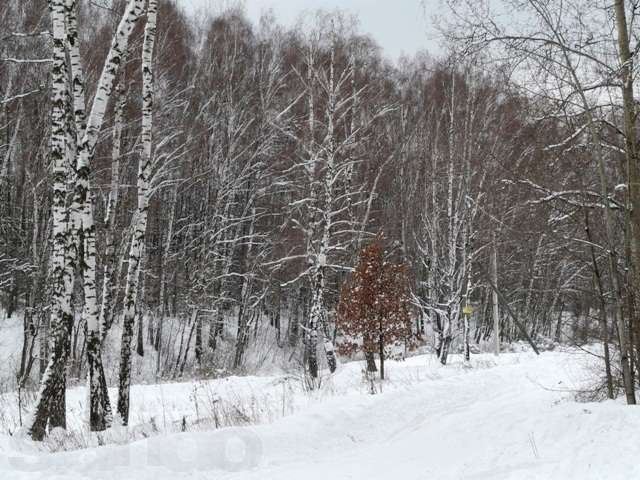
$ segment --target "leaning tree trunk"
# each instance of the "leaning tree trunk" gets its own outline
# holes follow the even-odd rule
[[[91,431],[101,431],[107,428],[111,419],[111,411],[102,362],[98,320],[99,316],[96,285],[96,263],[95,226],[93,216],[92,197],[90,191],[90,168],[89,161],[92,156],[89,149],[92,144],[91,139],[85,139],[86,131],[85,97],[84,92],[84,77],[81,63],[77,22],[77,9],[76,0],[66,0],[67,14],[67,41],[73,90],[73,110],[75,125],[76,164],[74,193],[71,208],[71,217],[72,233],[76,243],[75,252],[76,256],[82,251],[82,258],[78,257],[77,262],[82,274],[84,293],[84,302],[83,315],[87,328],[87,349],[89,393],[89,422]]]

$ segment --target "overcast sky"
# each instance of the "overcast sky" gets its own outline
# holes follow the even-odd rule
[[[358,0],[241,0],[250,19],[256,21],[264,10],[273,9],[278,20],[286,25],[293,25],[304,11],[322,8],[331,10],[337,8],[357,14],[360,20],[360,30],[373,36],[388,57],[395,60],[402,54],[413,54],[419,50],[425,49],[432,53],[438,53],[438,44],[435,32],[431,24],[431,17],[438,4],[438,0]],[[235,0],[181,0],[188,8],[195,9],[202,7],[217,9],[226,4],[233,4]],[[429,11],[425,12],[424,3]]]

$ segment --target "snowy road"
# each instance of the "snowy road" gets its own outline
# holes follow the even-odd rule
[[[455,365],[441,368],[423,356],[390,366],[391,384],[386,391],[373,396],[354,391],[328,397],[299,412],[264,426],[155,437],[126,446],[115,446],[51,455],[22,456],[8,440],[1,446],[4,458],[0,463],[0,478],[23,479],[163,479],[295,480],[384,479],[591,479],[605,480],[640,478],[640,416],[637,410],[618,403],[582,404],[573,402],[571,393],[585,378],[584,355],[547,352],[538,358],[526,353],[501,356],[497,367],[490,356],[477,357],[471,370]],[[344,384],[356,381],[357,369],[347,366],[333,381]]]

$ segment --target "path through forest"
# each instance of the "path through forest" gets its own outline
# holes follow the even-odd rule
[[[0,445],[3,452],[0,469],[3,478],[20,479],[41,478],[44,470],[48,478],[137,479],[268,479],[273,480],[404,479],[617,479],[640,478],[637,447],[640,439],[640,418],[635,410],[616,402],[575,403],[575,391],[588,375],[588,356],[575,351],[543,353],[539,358],[529,353],[502,355],[496,364],[493,355],[475,355],[471,369],[456,363],[440,368],[429,356],[418,356],[403,362],[391,362],[389,387],[373,396],[349,387],[358,384],[359,365],[344,365],[327,388],[335,392],[267,425],[158,436],[128,445],[111,446],[51,455],[23,453],[26,447],[6,439]]]

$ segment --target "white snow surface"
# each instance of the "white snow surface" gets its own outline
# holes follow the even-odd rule
[[[530,353],[509,353],[497,358],[487,354],[475,355],[469,368],[455,355],[447,367],[439,366],[432,356],[419,356],[385,365],[389,378],[372,396],[361,374],[362,363],[342,364],[334,376],[325,378],[320,391],[304,392],[299,381],[291,377],[234,377],[204,382],[133,387],[132,395],[134,418],[141,422],[153,416],[160,423],[185,416],[187,424],[195,421],[194,406],[199,405],[197,416],[206,416],[207,397],[253,405],[268,412],[261,425],[155,435],[135,442],[46,454],[41,447],[19,437],[0,436],[0,478],[13,480],[32,479],[108,479],[112,480],[245,479],[276,480],[411,479],[554,479],[607,480],[640,478],[640,411],[615,400],[602,403],[575,403],[574,395],[590,375],[589,356],[574,350],[543,353],[539,358]],[[83,388],[69,392],[70,416],[77,415]]]

